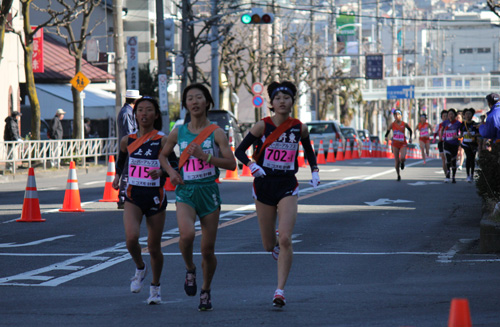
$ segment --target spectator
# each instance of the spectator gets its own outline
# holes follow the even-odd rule
[[[21,142],[23,141],[19,134],[19,130],[18,119],[23,115],[17,111],[13,111],[10,116],[8,116],[5,120],[6,125],[4,131],[4,141],[16,141]],[[16,144],[7,144],[7,159],[15,159],[15,154]],[[8,162],[6,165],[7,170],[12,168],[12,164]]]
[[[63,136],[63,127],[61,122],[64,117],[66,113],[64,110],[59,108],[56,113],[50,124],[50,138],[56,140],[62,140]],[[60,160],[62,149],[62,141],[57,141],[52,145],[53,149],[52,153],[51,166],[60,168]]]
[[[85,118],[84,121],[84,138],[89,138],[91,133],[91,120],[89,118]]]
[[[118,140],[120,140],[125,136],[135,133],[137,130],[137,124],[133,112],[135,100],[142,98],[138,90],[127,90],[125,95],[126,101],[125,105],[121,108],[117,118],[118,132]],[[123,209],[124,205],[126,188],[128,180],[128,160],[121,175],[119,191],[119,196],[118,209]]]
[[[479,132],[481,136],[485,139],[491,139],[491,143],[500,142],[500,94],[492,93],[488,95],[487,94],[486,99],[490,110],[487,114],[486,121],[479,126]]]

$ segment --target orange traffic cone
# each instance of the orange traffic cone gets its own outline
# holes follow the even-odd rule
[[[357,140],[355,138],[354,142],[354,146],[352,155],[352,159],[360,159],[359,153],[359,149]]]
[[[167,191],[175,191],[176,187],[171,183],[170,177],[167,177],[164,185],[164,189]]]
[[[109,158],[108,166],[105,185],[103,196],[104,197],[98,201],[101,202],[119,202],[118,198],[119,190],[114,189],[112,186],[115,176],[115,160],[113,155],[112,154]]]
[[[362,141],[362,147],[361,158],[368,158],[370,157],[369,150],[368,141],[364,141],[363,143]]]
[[[344,160],[342,140],[340,139],[339,138],[338,147],[336,158],[337,161],[342,161]]]
[[[448,327],[472,327],[472,323],[470,315],[469,305],[467,299],[453,298],[451,304],[450,313],[448,323]]]
[[[299,142],[299,151],[297,161],[298,159],[298,166],[302,168],[305,167],[306,167],[306,165],[304,157],[304,150],[301,142]]]
[[[247,165],[243,165],[242,172],[241,176],[244,177],[252,177],[251,171],[249,167]],[[248,156],[248,149],[247,151],[247,158]]]
[[[18,222],[43,222],[46,220],[41,218],[41,215],[39,201],[37,193],[36,182],[34,172],[34,168],[29,168],[29,171],[23,206],[21,218],[16,220]]]
[[[231,171],[232,170],[226,170],[226,175],[224,179],[225,180],[240,180],[238,176],[238,168],[237,165],[235,169]],[[231,146],[231,150],[233,151],[234,154],[234,148],[235,147]]]
[[[346,142],[346,148],[344,156],[345,161],[346,160],[350,160],[352,159],[352,155],[350,143],[350,139],[347,139]]]
[[[335,158],[334,148],[333,144],[333,140],[331,138],[329,141],[329,146],[327,156],[327,160],[325,160],[329,163],[334,163],[336,161]]]
[[[75,161],[70,161],[70,167],[65,194],[63,205],[63,208],[58,211],[65,212],[85,212],[81,207],[80,194],[78,186],[77,173],[76,175]]]
[[[320,141],[317,158],[317,164],[326,164],[325,153],[324,154],[323,140],[320,140]]]

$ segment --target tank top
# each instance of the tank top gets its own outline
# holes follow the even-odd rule
[[[128,181],[128,185],[144,187],[163,187],[166,179],[164,176],[154,180],[148,176],[148,171],[151,169],[160,169],[161,166],[158,158],[162,148],[161,145],[161,139],[165,134],[162,132],[158,132],[154,137],[143,144],[136,150],[133,153],[129,154],[128,173],[129,174]],[[129,145],[137,139],[137,133],[128,135],[128,143]]]
[[[396,142],[406,142],[405,133],[405,124],[402,120],[398,125],[398,123],[394,121],[392,124],[393,136],[392,140]]]
[[[448,121],[448,124],[446,124],[443,130],[443,133],[444,141],[449,144],[458,145],[460,144],[460,141],[454,137],[458,135],[460,128],[461,124],[460,121],[456,120],[454,122]]]
[[[419,123],[417,127],[419,131],[419,137],[423,139],[428,139],[430,136],[429,125],[426,121],[426,123]]]
[[[292,126],[279,136],[279,138],[268,146],[260,157],[257,163],[259,165],[263,168],[266,173],[266,176],[294,176],[298,170],[297,154],[298,156],[299,143],[301,136],[301,130],[302,124],[300,120],[294,119],[294,123]],[[264,135],[257,141],[257,151],[260,151],[261,148],[266,139],[277,127],[273,122],[270,116],[263,118],[265,125]]]
[[[464,121],[461,126],[461,130],[463,137],[462,144],[467,146],[472,145],[477,145],[477,140],[476,138],[479,134],[477,126],[478,125],[474,122],[468,123]]]
[[[217,167],[191,155],[183,166],[180,172],[185,184],[198,184],[210,182],[215,182],[220,173]],[[195,134],[189,131],[187,124],[180,126],[178,133],[178,141],[180,152],[181,154],[187,146],[196,138],[198,134]],[[215,142],[214,133],[213,132],[201,145],[203,152],[210,154],[214,157],[219,157],[219,149]]]

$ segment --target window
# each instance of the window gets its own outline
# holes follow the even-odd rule
[[[468,49],[462,48],[460,50],[460,54],[471,54],[473,53],[473,49],[471,48],[466,48]]]
[[[479,50],[476,52],[481,53],[491,53],[491,48],[480,48],[476,49]]]

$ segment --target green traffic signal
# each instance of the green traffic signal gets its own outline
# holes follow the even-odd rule
[[[250,24],[252,20],[252,18],[250,14],[243,14],[241,17],[241,19],[242,23],[246,24]]]

